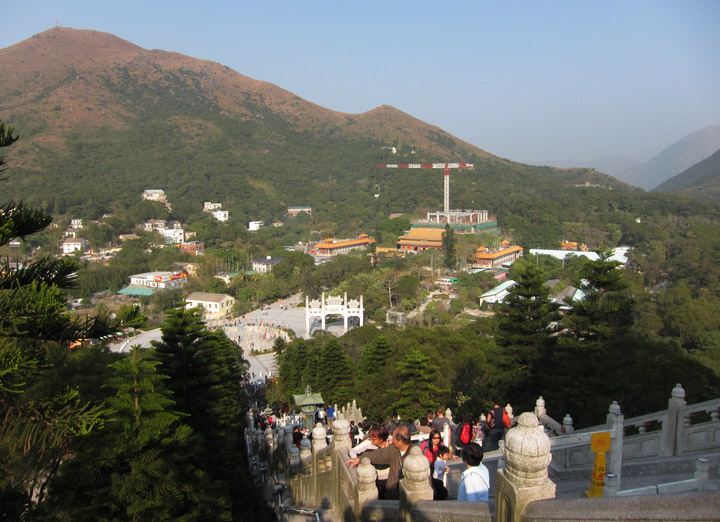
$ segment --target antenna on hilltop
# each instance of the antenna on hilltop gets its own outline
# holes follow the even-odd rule
[[[59,19],[55,18],[55,25],[54,25],[56,29],[59,25],[58,20]]]

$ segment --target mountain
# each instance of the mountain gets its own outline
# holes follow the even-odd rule
[[[563,235],[563,223],[580,223],[595,213],[602,224],[610,208],[642,213],[666,196],[647,196],[611,177],[589,168],[559,169],[526,165],[503,159],[394,108],[385,105],[361,114],[344,114],[315,105],[275,85],[244,76],[220,64],[162,50],[146,50],[107,33],[55,27],[0,51],[0,117],[22,137],[8,152],[10,182],[3,182],[3,199],[22,199],[53,214],[93,219],[115,209],[136,206],[144,189],[163,189],[172,205],[171,218],[192,224],[209,218],[202,211],[202,201],[221,202],[230,213],[230,225],[259,219],[268,222],[284,220],[288,205],[311,205],[313,226],[321,234],[346,235],[370,231],[393,211],[423,216],[425,211],[442,208],[443,178],[441,171],[375,168],[380,163],[474,162],[476,169],[451,172],[451,208],[487,208],[516,238],[534,246],[549,245]]]
[[[683,172],[671,178],[663,183],[653,191],[660,192],[672,192],[687,195],[696,199],[714,202],[720,202],[720,149],[708,158],[700,162]]]
[[[720,148],[720,126],[709,126],[687,136],[664,150],[659,154],[645,163],[617,174],[617,178],[630,184],[647,190],[651,190],[672,177],[684,171],[699,162],[707,158]]]
[[[589,167],[601,172],[617,177],[619,173],[638,166],[640,162],[632,158],[620,154],[606,156],[588,161],[583,161],[571,159],[565,160],[551,160],[540,162],[532,162],[533,164],[550,166],[563,169]]]

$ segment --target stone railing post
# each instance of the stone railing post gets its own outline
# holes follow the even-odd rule
[[[265,436],[265,446],[267,451],[268,459],[269,461],[272,456],[274,449],[274,436],[273,431],[269,426],[265,431],[264,438]]]
[[[516,427],[509,430],[505,436],[505,468],[497,471],[496,509],[495,520],[505,522],[520,522],[527,506],[531,502],[555,497],[556,486],[548,477],[548,468],[551,458],[549,437],[543,431],[535,414],[527,412],[519,416]]]
[[[319,422],[312,430],[312,462],[314,505],[319,505],[322,497],[331,498],[332,491],[320,491],[320,485],[319,474],[326,469],[324,457],[319,456],[319,452],[327,447],[326,430]]]
[[[300,459],[303,463],[312,457],[311,443],[309,439],[304,435],[301,441],[300,446]]]
[[[539,417],[546,414],[545,401],[541,395],[537,400],[536,402],[536,406],[534,412],[537,417]]]
[[[699,490],[702,491],[704,490],[704,484],[708,481],[709,477],[710,462],[708,459],[700,457],[695,460],[695,468],[694,479],[698,482]]]
[[[333,470],[332,474],[333,480],[333,486],[332,498],[333,506],[340,506],[343,493],[341,485],[342,481],[340,474],[345,472],[345,463],[343,459],[347,457],[346,452],[352,448],[352,442],[349,435],[350,431],[350,425],[348,420],[341,414],[332,424],[333,465]],[[343,513],[336,513],[336,516],[342,518]]]
[[[606,473],[604,476],[605,482],[605,486],[603,490],[603,497],[612,497],[617,496],[618,488],[617,476],[613,473]]]
[[[352,442],[349,435],[350,433],[350,425],[348,420],[343,417],[336,419],[332,426],[333,433],[332,437],[335,450],[336,453],[342,449],[349,451],[352,447]]]
[[[293,439],[293,425],[287,425],[283,428],[284,434],[283,438],[285,445],[286,449],[289,454],[290,448],[294,446]]]
[[[411,522],[414,520],[411,512],[414,504],[420,500],[433,500],[433,490],[430,481],[430,471],[429,462],[418,446],[412,446],[409,451],[409,455],[405,459],[402,467],[403,477],[400,481],[399,501],[400,509],[400,519],[404,522]]]
[[[322,426],[319,422],[312,430],[312,450],[315,455],[321,450],[327,447],[327,441],[326,439],[327,433],[326,429]]]
[[[510,419],[512,421],[514,417],[513,410],[512,406],[508,403],[504,408]]]
[[[671,397],[668,402],[668,407],[665,421],[662,425],[662,440],[660,454],[663,457],[667,457],[678,456],[682,454],[682,450],[681,446],[683,438],[681,432],[684,427],[683,421],[680,417],[680,410],[686,406],[685,396],[685,392],[680,383],[677,383],[671,393]]]
[[[452,444],[451,437],[451,431],[450,426],[448,423],[444,423],[446,424],[443,424],[443,428],[441,436],[443,441],[443,444],[447,447],[452,449],[451,442]]]
[[[363,457],[357,469],[357,491],[355,509],[355,520],[361,520],[362,507],[368,500],[378,500],[378,492],[376,483],[377,475],[376,470],[367,457]]]
[[[563,430],[564,434],[568,435],[573,433],[574,431],[573,425],[573,421],[572,417],[568,414],[566,414],[566,415],[563,419]]]
[[[620,491],[624,435],[624,416],[616,400],[609,406],[609,412],[607,418],[607,425],[612,433],[613,437],[607,463],[607,472],[613,473],[617,478],[617,490]]]

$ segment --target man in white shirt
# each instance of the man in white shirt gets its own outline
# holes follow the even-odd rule
[[[483,454],[483,450],[477,443],[471,442],[462,450],[462,458],[467,468],[462,474],[458,492],[458,501],[489,502],[489,470],[482,464]]]

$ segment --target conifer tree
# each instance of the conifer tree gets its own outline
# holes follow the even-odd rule
[[[449,390],[440,388],[437,383],[440,375],[439,368],[431,362],[430,358],[418,349],[414,349],[405,356],[403,361],[397,363],[396,368],[400,384],[391,394],[396,398],[392,404],[392,409],[397,412],[405,419],[415,419],[436,408],[444,402]]]
[[[53,380],[49,370],[55,365],[63,365],[69,341],[88,336],[98,336],[108,332],[107,325],[103,320],[81,321],[64,314],[65,304],[60,288],[69,288],[75,284],[76,265],[70,260],[46,257],[11,266],[9,259],[0,261],[0,504],[20,514],[29,508],[31,497],[38,503],[43,500],[46,487],[55,475],[61,462],[73,452],[73,443],[99,426],[101,407],[84,402],[74,384]],[[10,201],[0,206],[0,247],[17,238],[24,238],[42,230],[53,220],[50,216],[23,204]],[[0,149],[11,146],[19,137],[0,120]],[[4,172],[5,158],[0,154],[0,172]]]
[[[189,459],[197,442],[193,437],[191,429],[181,423],[182,414],[173,410],[175,404],[160,383],[165,377],[156,372],[159,361],[153,358],[152,353],[134,346],[129,356],[112,364],[113,373],[104,386],[115,392],[105,403],[113,412],[108,415],[107,428],[87,437],[78,448],[77,454],[64,465],[61,473],[52,485],[50,498],[43,510],[46,516],[66,517],[73,520],[120,520],[128,517],[133,520],[177,520],[192,513],[213,512],[194,501],[203,485],[195,481]]]
[[[324,377],[320,390],[325,400],[332,403],[344,404],[353,400],[354,391],[353,380],[353,373],[350,359],[345,355],[341,345],[335,338],[331,338],[325,345],[323,349],[321,361],[321,367]]]
[[[529,263],[519,264],[514,276],[515,284],[508,289],[508,295],[497,309],[498,330],[496,337],[497,344],[503,348],[503,367],[512,374],[514,379],[518,377],[517,372],[531,376],[537,361],[551,342],[553,330],[552,323],[559,318],[558,305],[552,302],[549,288],[544,285],[546,279],[543,274],[542,270]]]
[[[393,349],[388,340],[385,336],[379,336],[364,348],[358,369],[358,391],[362,401],[360,405],[365,415],[373,421],[380,421],[391,414],[390,407],[391,400],[388,395],[388,385],[391,381],[392,365],[388,364]]]
[[[456,258],[457,256],[457,240],[453,231],[449,224],[446,224],[444,233],[442,239],[442,244],[444,252],[444,266],[448,268],[456,268],[457,262]]]
[[[634,321],[633,314],[634,301],[627,291],[629,284],[623,277],[622,271],[618,270],[619,262],[610,260],[612,253],[608,251],[598,251],[599,259],[586,261],[581,272],[582,283],[580,289],[583,295],[579,300],[568,302],[572,307],[564,322],[576,339],[601,342],[609,341],[628,332]]]

